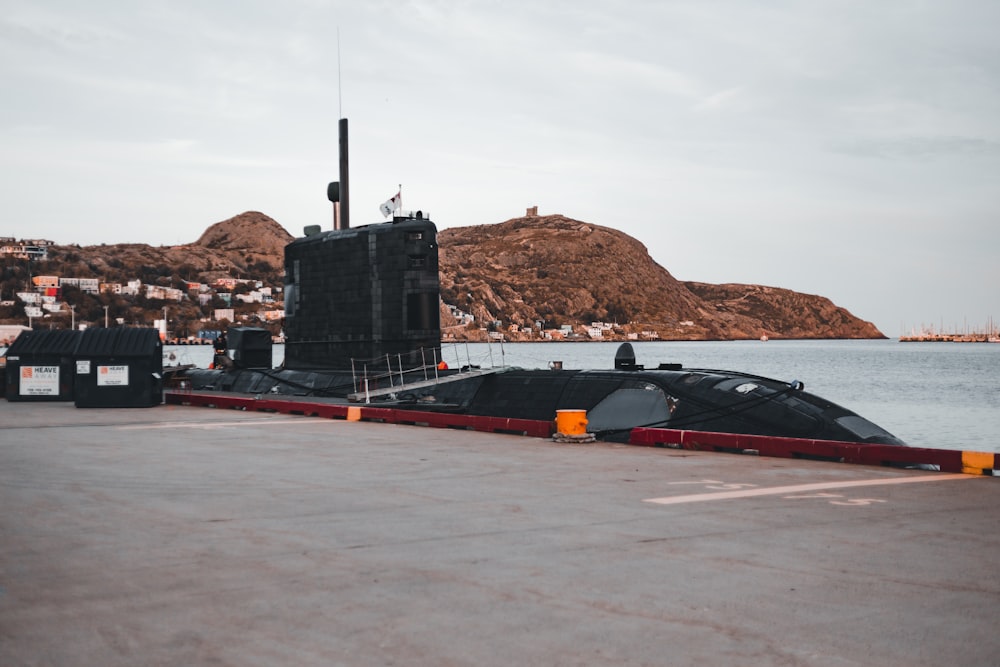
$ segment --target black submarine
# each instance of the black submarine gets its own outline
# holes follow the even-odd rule
[[[632,344],[622,343],[610,368],[589,370],[462,367],[442,370],[437,226],[421,211],[393,215],[392,221],[351,227],[348,190],[347,119],[340,119],[340,181],[328,185],[328,197],[334,205],[334,229],[325,231],[314,225],[286,246],[284,259],[285,357],[280,368],[271,368],[271,339],[266,330],[240,327],[230,329],[223,368],[189,370],[184,374],[192,389],[267,395],[322,397],[403,409],[519,419],[554,420],[558,410],[586,410],[589,431],[602,440],[627,441],[632,428],[650,427],[906,446],[904,442],[879,426],[849,410],[804,390],[804,385],[732,371],[688,368],[672,363],[650,368],[637,364]]]

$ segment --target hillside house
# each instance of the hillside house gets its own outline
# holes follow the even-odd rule
[[[26,304],[33,305],[39,305],[42,301],[42,294],[35,292],[17,292],[16,295],[20,300]]]
[[[153,299],[179,301],[185,297],[185,292],[179,289],[154,285],[146,285],[146,298]]]
[[[48,259],[48,251],[50,247],[55,245],[53,241],[43,239],[31,240],[16,240],[12,237],[0,237],[0,256],[9,256],[18,259],[24,259],[37,261]]]
[[[109,292],[117,295],[136,296],[141,292],[142,284],[139,279],[129,281],[125,286],[119,283],[102,283],[100,288],[102,292]]]
[[[59,277],[59,287],[73,286],[78,288],[85,293],[94,294],[99,294],[100,290],[100,282],[98,278],[85,278]]]

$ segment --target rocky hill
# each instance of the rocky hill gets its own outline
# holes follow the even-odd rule
[[[247,212],[210,226],[196,242],[174,246],[152,246],[144,244],[105,244],[93,246],[58,245],[49,249],[49,260],[27,264],[26,260],[7,259],[0,263],[0,293],[10,295],[24,289],[32,276],[50,275],[81,278],[98,278],[103,282],[124,284],[136,278],[145,284],[185,289],[185,281],[209,283],[218,278],[232,277],[259,280],[268,286],[279,286],[283,280],[283,247],[293,238],[280,224],[260,212]],[[63,300],[74,309],[77,322],[98,322],[107,317],[134,324],[149,324],[163,316],[163,306],[169,306],[170,333],[179,337],[191,335],[203,328],[218,328],[222,325],[211,320],[216,308],[225,308],[227,304],[217,297],[204,305],[194,300],[164,302],[141,295],[135,297],[105,293],[91,296],[72,286],[63,289]],[[25,325],[26,317],[23,304],[14,300],[0,305],[0,322]],[[237,315],[253,317],[258,306],[234,303]],[[60,314],[50,316],[60,321],[57,326],[69,326],[68,308],[63,308]],[[277,333],[279,324],[269,325]]]
[[[178,246],[183,250],[192,251],[198,248],[207,249],[212,255],[225,257],[236,266],[242,265],[244,269],[260,262],[266,262],[276,267],[283,267],[283,256],[284,248],[293,238],[279,223],[262,213],[251,211],[210,226],[195,243],[187,246]]]
[[[616,323],[623,332],[655,331],[661,338],[685,340],[779,338],[884,338],[880,331],[824,298],[779,288],[750,285],[715,285],[679,281],[653,260],[643,244],[622,232],[558,215],[521,217],[497,224],[447,229],[439,233],[442,300],[476,316],[476,325],[465,332],[458,327],[448,330],[459,337],[479,335],[481,323],[494,321],[531,327],[541,321],[547,328],[598,321]],[[283,247],[294,238],[277,222],[262,213],[250,211],[212,225],[194,243],[157,247],[141,244],[53,247],[48,261],[33,267],[33,274],[100,278],[108,283],[138,279],[150,284],[180,286],[180,280],[207,282],[223,277],[254,278],[274,287],[282,283]],[[24,277],[6,266],[1,286],[8,294],[23,285]],[[104,312],[95,301],[93,312]]]
[[[756,285],[734,284],[715,285],[696,282],[683,282],[684,286],[707,303],[713,305],[716,311],[741,315],[755,321],[768,336],[776,338],[826,338],[865,339],[885,337],[872,323],[858,319],[849,312],[824,297],[799,293],[786,289]]]
[[[50,261],[38,267],[35,273],[50,271],[77,277],[99,277],[108,282],[121,282],[139,277],[145,283],[169,283],[171,278],[205,282],[224,277],[253,278],[262,280],[268,284],[281,284],[283,271],[283,249],[293,238],[278,222],[260,212],[250,211],[212,225],[193,243],[171,246],[152,246],[144,244],[123,244],[88,246],[57,246],[50,251]]]
[[[447,229],[439,233],[442,296],[445,301],[474,314],[478,321],[500,320],[528,326],[542,320],[546,327],[595,321],[616,322],[626,332],[656,331],[661,338],[690,340],[711,339],[798,338],[884,338],[878,329],[824,298],[771,287],[680,282],[651,258],[642,243],[619,231],[557,215],[521,217],[497,224]]]

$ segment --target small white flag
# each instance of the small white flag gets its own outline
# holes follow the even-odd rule
[[[387,217],[394,212],[400,210],[401,206],[401,192],[396,192],[398,193],[385,202],[380,206],[380,210],[385,217]]]

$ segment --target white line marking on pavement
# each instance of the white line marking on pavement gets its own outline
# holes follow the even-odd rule
[[[930,482],[976,478],[976,476],[957,473],[955,474],[938,474],[913,477],[901,477],[864,480],[817,483],[765,488],[758,488],[685,495],[647,499],[644,502],[666,505],[774,495],[782,495],[823,490],[886,485]]]
[[[286,425],[290,423],[313,423],[318,420],[297,416],[292,418],[266,418],[235,421],[213,422],[180,422],[170,423],[166,422],[149,424],[126,425],[118,426],[115,430],[139,430],[185,428],[208,430],[219,427],[242,426],[281,425]],[[325,420],[321,421],[330,422],[334,420]]]

